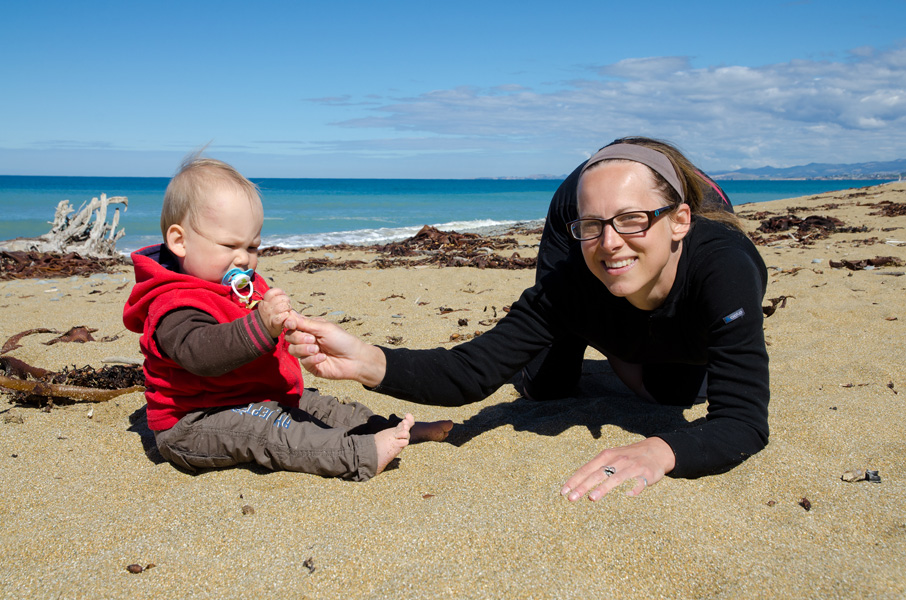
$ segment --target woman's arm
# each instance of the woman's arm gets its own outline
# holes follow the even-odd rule
[[[296,330],[287,334],[290,353],[298,357],[305,368],[317,376],[333,379],[353,379],[379,392],[422,404],[457,406],[481,400],[505,383],[551,341],[547,317],[552,311],[539,284],[523,293],[507,315],[490,330],[478,337],[451,349],[438,348],[429,350],[387,349],[366,344],[335,325],[295,315],[286,321],[287,328]]]
[[[290,354],[298,358],[303,367],[314,375],[327,379],[356,381],[371,388],[378,385],[385,377],[386,365],[383,353],[377,346],[367,344],[336,325],[320,319],[307,318],[293,311],[283,324],[286,329],[285,337]]]
[[[764,340],[762,302],[766,277],[764,266],[755,249],[722,248],[706,256],[701,265],[695,265],[697,293],[691,301],[700,307],[703,320],[698,324],[707,331],[708,359],[708,411],[704,423],[657,436],[669,444],[676,455],[676,467],[672,475],[678,477],[695,477],[726,471],[763,449],[768,440],[769,361]]]

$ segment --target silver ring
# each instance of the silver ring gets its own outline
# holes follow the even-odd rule
[[[648,485],[647,477],[646,479],[643,475],[641,478],[646,488]]]
[[[604,466],[606,467],[602,467],[602,469],[604,473],[608,478],[616,474],[616,470],[614,467],[610,466]]]

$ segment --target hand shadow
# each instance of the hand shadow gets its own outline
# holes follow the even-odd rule
[[[660,432],[672,431],[699,424],[705,420],[701,418],[689,423],[683,413],[687,407],[662,405],[650,402],[635,395],[622,383],[605,360],[585,360],[579,385],[574,396],[556,400],[536,401],[521,397],[511,402],[485,407],[477,414],[454,426],[446,441],[456,446],[464,445],[483,432],[510,424],[516,431],[527,431],[546,436],[555,436],[576,425],[586,427],[595,439],[600,439],[604,425],[614,425],[628,431],[648,437]]]

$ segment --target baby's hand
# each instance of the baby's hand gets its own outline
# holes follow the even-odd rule
[[[283,330],[283,323],[290,314],[291,308],[290,301],[288,295],[280,289],[276,288],[271,288],[265,294],[262,300],[258,303],[257,308],[263,322],[269,333],[273,338],[277,338]]]

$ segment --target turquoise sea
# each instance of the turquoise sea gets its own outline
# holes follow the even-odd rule
[[[265,209],[263,244],[293,247],[306,247],[340,243],[384,243],[409,237],[425,224],[456,231],[484,231],[521,222],[540,221],[545,217],[552,194],[560,184],[559,180],[403,180],[377,179],[253,179],[261,188]],[[144,178],[0,176],[0,240],[41,235],[47,232],[58,202],[67,198],[76,208],[105,192],[109,196],[127,196],[129,203],[127,211],[121,215],[120,226],[127,232],[118,245],[119,250],[126,252],[160,241],[159,214],[168,178]],[[728,181],[720,183],[734,205],[809,195],[824,192],[878,184],[882,181],[848,180],[802,180],[798,181]]]

